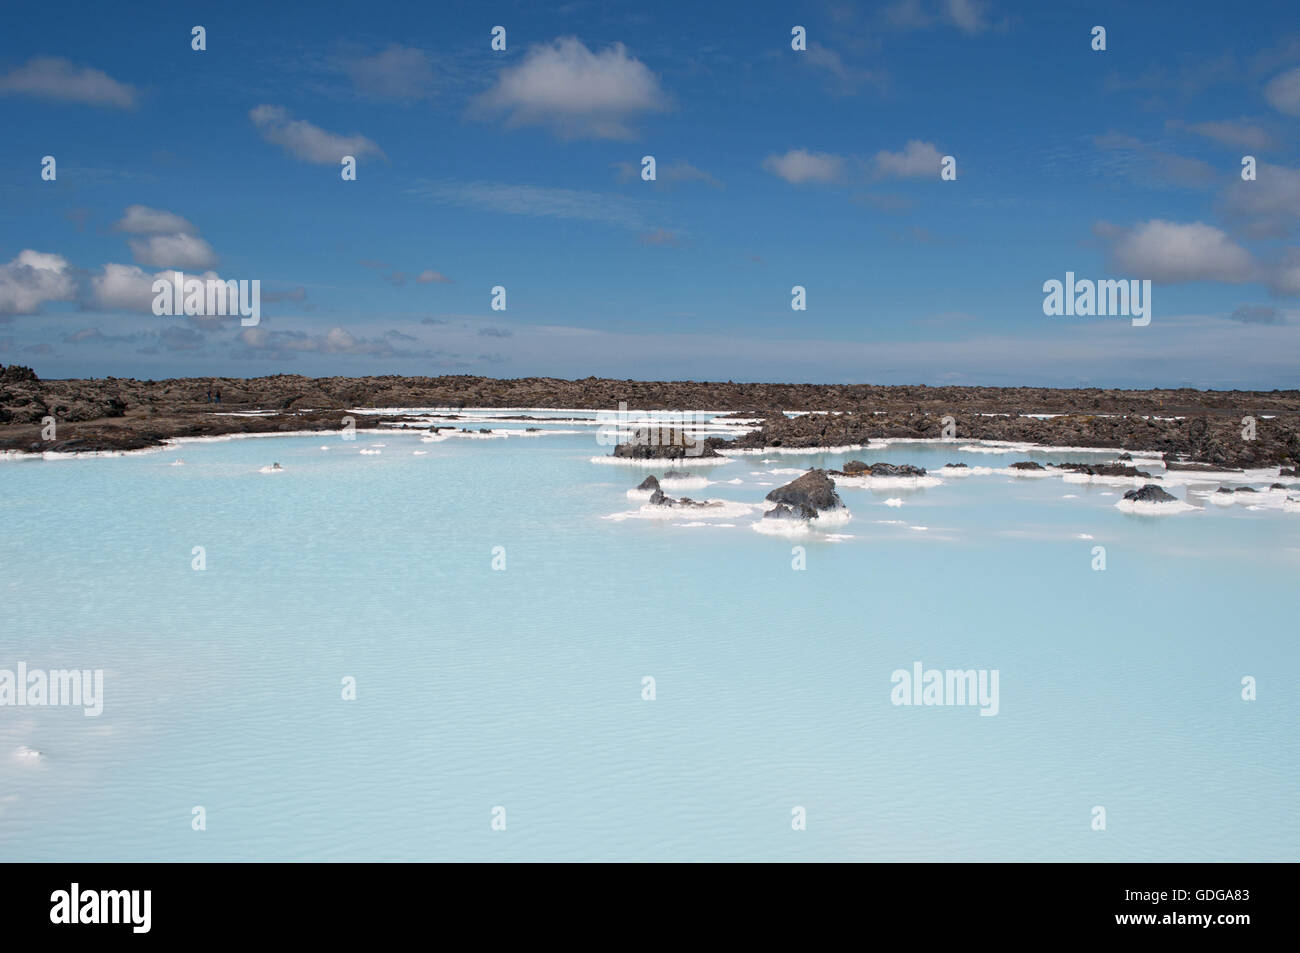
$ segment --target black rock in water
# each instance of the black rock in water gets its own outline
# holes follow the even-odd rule
[[[957,463],[950,463],[944,464],[945,468],[951,468],[955,469],[960,468],[968,468],[968,464],[961,462]]]
[[[764,518],[787,519],[811,519],[816,518],[818,512],[803,504],[796,504],[792,506],[785,503],[779,503],[776,507],[764,513]]]
[[[1143,478],[1160,479],[1160,477],[1153,477],[1150,473],[1125,464],[1115,463],[1098,464],[1092,465],[1086,464],[1064,463],[1057,466],[1061,469],[1083,473],[1094,476],[1143,477]]]
[[[766,495],[765,499],[779,504],[783,503],[794,509],[802,508],[816,512],[841,508],[845,506],[835,490],[835,483],[824,469],[812,469],[787,484],[776,488]]]
[[[660,490],[660,485],[658,479],[653,475],[649,475],[635,488],[638,490],[644,490],[655,491]]]
[[[1178,498],[1170,494],[1160,487],[1154,484],[1148,484],[1138,489],[1131,490],[1125,493],[1123,498],[1137,502],[1175,502]]]
[[[1032,471],[1041,471],[1045,469],[1041,464],[1033,461],[1023,461],[1010,464],[1010,468],[1019,470]]]
[[[629,441],[617,445],[612,453],[614,457],[632,459],[658,459],[681,460],[693,458],[716,458],[722,456],[713,447],[679,429],[663,427],[647,427],[634,430]]]

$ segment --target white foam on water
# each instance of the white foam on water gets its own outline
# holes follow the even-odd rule
[[[716,448],[719,453],[729,456],[737,456],[762,454],[803,455],[830,454],[844,453],[867,449],[864,444],[852,444],[850,445],[823,447],[801,448],[769,447],[757,448]],[[759,462],[771,462],[765,460]]]
[[[662,488],[666,490],[674,490],[697,489],[708,486],[713,482],[704,477],[692,475],[691,476],[674,478],[661,477],[659,481]]]
[[[382,453],[382,451],[377,449],[370,449],[364,448],[359,451],[360,454],[365,455],[378,455]]]
[[[418,450],[412,451],[412,455],[419,456],[428,454],[428,451]]]
[[[928,474],[924,476],[837,476],[833,478],[837,487],[844,487],[860,489],[917,489],[937,487],[943,485],[943,480]]]
[[[639,459],[606,455],[589,458],[589,462],[604,465],[624,465],[655,469],[686,467],[695,468],[701,466],[711,466],[732,463],[731,459],[727,457],[709,457],[659,458]]]
[[[276,474],[285,472],[283,467],[268,466],[261,467],[258,471],[259,473],[268,474]]]
[[[904,501],[900,498],[896,497],[892,497],[884,501],[883,505],[894,507],[900,507],[904,505]]]
[[[44,760],[45,756],[42,752],[20,744],[15,750],[13,754],[13,759],[23,763],[33,763]]]
[[[678,521],[682,520],[693,521],[712,519],[732,519],[753,514],[764,509],[764,505],[721,500],[706,500],[697,502],[711,504],[707,506],[673,506],[646,504],[636,510],[607,515],[601,518],[618,522],[635,519]]]
[[[1162,502],[1142,501],[1121,499],[1113,505],[1122,512],[1134,515],[1151,516],[1177,515],[1192,512],[1201,512],[1200,508],[1180,500]]]

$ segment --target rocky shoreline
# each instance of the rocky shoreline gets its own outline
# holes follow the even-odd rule
[[[774,384],[534,378],[503,380],[473,376],[322,378],[282,375],[245,379],[236,378],[40,380],[30,369],[12,366],[0,370],[0,450],[26,452],[75,452],[140,450],[159,446],[172,438],[337,430],[350,415],[360,430],[405,420],[401,407],[491,407],[614,410],[622,403],[635,410],[709,410],[762,420],[760,427],[731,441],[710,436],[708,448],[786,449],[861,446],[882,438],[931,439],[954,433],[960,441],[991,440],[1065,447],[1103,447],[1165,454],[1166,463],[1238,468],[1300,466],[1300,391],[1211,391]],[[43,440],[42,420],[55,417],[56,439]],[[1254,419],[1254,440],[1243,439],[1244,417]]]

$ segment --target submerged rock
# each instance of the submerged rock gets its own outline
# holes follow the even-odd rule
[[[796,504],[792,506],[785,503],[779,503],[776,507],[764,513],[764,518],[783,519],[812,519],[817,517],[817,511],[803,504]]]
[[[825,469],[812,469],[787,484],[776,488],[766,495],[765,499],[788,507],[801,513],[806,510],[811,510],[815,515],[823,511],[841,509],[845,506],[836,491],[834,482]]]
[[[1147,502],[1156,503],[1177,502],[1178,498],[1167,492],[1162,488],[1154,484],[1147,484],[1139,489],[1129,490],[1122,498],[1136,502]]]
[[[656,506],[693,508],[712,508],[722,506],[722,501],[695,501],[688,497],[677,499],[672,498],[663,493],[662,489],[656,488],[650,496],[649,503]]]

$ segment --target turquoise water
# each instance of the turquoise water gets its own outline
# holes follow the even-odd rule
[[[423,442],[414,434],[315,435],[190,443],[139,456],[0,462],[0,667],[103,669],[104,709],[96,719],[73,707],[0,707],[0,860],[485,859],[1293,860],[1299,851],[1295,613],[1300,515],[1276,507],[1214,506],[1178,485],[1197,510],[1152,518],[1122,513],[1113,505],[1126,488],[984,473],[921,490],[840,488],[853,521],[796,539],[752,530],[761,510],[715,519],[643,519],[627,491],[660,467],[604,466],[591,427],[561,424],[545,437]],[[1103,453],[977,453],[952,445],[904,444],[843,454],[746,456],[699,472],[716,483],[669,494],[756,503],[791,470],[858,459],[938,467],[951,460],[998,469],[1015,460],[1104,460]],[[997,669],[1001,693],[995,718],[969,706],[893,706],[892,672],[924,667]],[[1258,679],[1258,700],[1241,700],[1242,677]],[[1093,571],[1093,546],[1105,546],[1107,570]],[[1096,805],[1106,808],[1106,831],[1091,830]],[[206,570],[191,569],[193,547],[205,547]],[[793,808],[806,809],[807,830],[792,830]],[[344,677],[356,678],[357,699],[341,698]],[[192,830],[193,807],[205,808],[206,830]],[[642,699],[643,677],[655,678],[655,700]],[[495,807],[505,807],[506,830],[492,829]]]

